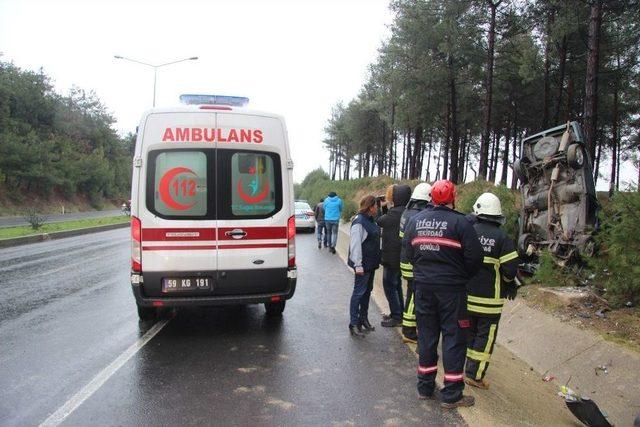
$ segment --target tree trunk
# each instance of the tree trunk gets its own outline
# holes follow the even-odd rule
[[[392,150],[390,158],[391,158],[391,162],[389,164],[389,170],[388,174],[394,178],[398,177],[397,176],[397,134],[395,128],[395,102],[393,102],[391,108],[391,118],[390,122],[391,140],[391,146]]]
[[[609,191],[609,196],[612,197],[616,188],[616,173],[618,154],[618,124],[619,116],[618,93],[618,80],[614,78],[614,99],[613,108],[612,131],[612,151],[611,162],[612,164]],[[618,59],[618,68],[619,66],[619,57]]]
[[[428,154],[426,172],[426,181],[429,182],[430,180],[430,172],[431,160],[433,141],[433,137],[431,137],[429,141]]]
[[[446,134],[445,138],[443,142],[444,146],[440,150],[444,149],[443,162],[442,179],[447,179],[448,174],[449,154],[449,150],[451,134],[451,107],[450,103],[446,103]]]
[[[382,120],[382,143],[381,150],[378,154],[378,175],[382,175],[385,174],[386,144],[387,135],[385,122]]]
[[[406,138],[406,133],[403,134],[402,143],[403,148],[402,151],[402,155],[401,174],[401,178],[404,179],[405,178],[405,174],[406,154],[407,141]]]
[[[451,119],[450,123],[451,129],[450,164],[450,180],[456,184],[460,182],[459,175],[458,155],[459,151],[459,138],[457,122],[457,99],[455,75],[453,68],[454,63],[451,55],[449,55],[449,78],[450,100],[450,107]],[[445,155],[449,154],[449,150],[447,150]]]
[[[518,105],[514,104],[513,113],[514,117],[513,124],[513,156],[514,162],[518,155],[518,134],[517,125],[518,113],[517,106]],[[512,171],[512,178],[511,189],[517,189],[518,179],[514,171]]]
[[[415,131],[414,142],[414,149],[412,150],[413,154],[411,164],[410,179],[418,179],[420,174],[419,166],[420,156],[422,153],[422,137],[423,131],[421,126],[418,126]]]
[[[598,144],[596,150],[595,163],[594,172],[593,170],[594,176],[594,185],[597,185],[597,183],[600,173],[599,175],[599,171],[601,156],[602,148],[602,144]]]
[[[436,174],[434,180],[435,181],[439,180],[440,178],[440,168],[442,156],[443,141],[441,141],[439,145],[438,155],[438,159],[436,169]]]
[[[495,183],[497,171],[497,167],[499,154],[499,148],[501,136],[500,129],[496,129],[494,135],[494,144],[492,148],[492,152],[490,168],[490,175],[489,182]]]
[[[585,98],[584,111],[584,129],[587,149],[592,160],[596,154],[597,138],[597,127],[598,81],[600,38],[600,32],[602,17],[602,4],[601,0],[594,0],[591,6],[588,39],[588,52],[586,76]],[[594,172],[594,177],[597,176],[597,168]]]
[[[508,171],[509,155],[509,148],[510,144],[509,144],[511,133],[511,128],[510,130],[511,123],[509,118],[507,120],[505,131],[505,144],[503,152],[502,161],[502,168],[501,175],[500,184],[506,186],[507,182]]]
[[[548,128],[550,96],[550,61],[551,39],[551,26],[554,20],[554,10],[550,11],[547,19],[545,47],[544,52],[544,79],[543,102],[543,114],[541,126],[544,129]]]
[[[480,156],[479,175],[482,179],[486,178],[487,170],[488,152],[488,148],[490,141],[491,122],[492,102],[493,77],[494,65],[495,37],[496,15],[496,10],[501,1],[495,3],[491,0],[487,1],[490,11],[490,22],[488,36],[488,48],[487,65],[486,88],[484,123],[485,126],[480,148]]]
[[[466,156],[468,137],[468,132],[465,130],[460,146],[459,152],[458,165],[458,174],[459,174],[457,183],[465,183],[465,176],[464,176]]]
[[[562,122],[566,122],[571,120],[574,115],[574,91],[575,93],[574,87],[575,87],[574,83],[574,79],[571,67],[571,63],[572,62],[568,61],[569,67],[568,71],[567,94],[566,113]]]
[[[560,61],[559,68],[559,82],[558,82],[556,106],[554,114],[554,126],[560,124],[560,117],[562,101],[563,90],[565,75],[566,66],[567,48],[567,37],[565,34],[559,47],[559,57]]]

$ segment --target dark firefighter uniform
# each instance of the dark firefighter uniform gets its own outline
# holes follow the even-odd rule
[[[509,295],[515,296],[516,285],[514,281],[519,261],[513,242],[500,227],[500,222],[480,216],[476,217],[474,227],[484,254],[483,264],[475,276],[469,281],[468,292],[468,303],[467,307],[470,320],[470,338],[467,350],[466,376],[475,381],[483,381],[495,343],[500,318],[505,299]],[[473,221],[475,216],[471,215],[467,218]]]
[[[408,262],[400,262],[401,276],[407,281],[407,293],[403,315],[402,324],[402,331],[403,339],[407,341],[417,341],[415,306],[414,299],[413,266]],[[410,219],[423,210],[428,209],[432,209],[433,205],[427,201],[411,199],[400,219],[399,232],[400,240],[404,237],[405,231]],[[404,245],[402,245],[400,254],[401,260],[406,259]]]
[[[432,396],[434,392],[438,358],[437,349],[441,332],[443,338],[442,347],[444,371],[444,387],[441,392],[443,402],[447,404],[460,401],[463,397],[464,381],[463,372],[467,341],[466,332],[469,322],[466,312],[466,287],[469,279],[476,274],[482,263],[482,249],[473,226],[462,214],[443,205],[439,205],[430,210],[425,210],[415,215],[408,224],[403,240],[405,251],[405,258],[402,262],[412,264],[415,290],[415,305],[417,321],[419,358],[418,377],[418,392],[423,397]]]

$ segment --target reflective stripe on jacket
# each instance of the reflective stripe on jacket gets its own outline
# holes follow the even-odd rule
[[[519,259],[513,242],[499,226],[500,225],[494,222],[477,218],[474,228],[478,236],[479,242],[483,250],[484,255],[482,267],[471,279],[468,286],[468,311],[476,315],[491,316],[500,315],[504,304],[504,284],[513,282],[516,275]]]
[[[423,211],[415,215],[408,223],[403,240],[403,246],[405,250],[405,258],[400,262],[413,264],[414,283],[416,287],[424,286],[434,291],[448,291],[465,292],[469,279],[475,275],[482,264],[482,249],[473,226],[461,213],[443,206],[438,206],[430,210]]]

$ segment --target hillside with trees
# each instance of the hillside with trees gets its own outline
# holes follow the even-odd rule
[[[73,87],[67,95],[55,94],[50,78],[41,71],[36,72],[20,69],[10,62],[0,61],[0,204],[7,203],[17,206],[28,204],[29,200],[38,199],[67,200],[79,198],[86,200],[94,207],[99,207],[104,199],[127,198],[130,189],[132,147],[134,142],[132,135],[123,138],[119,137],[113,127],[115,121],[94,93]]]
[[[399,179],[450,179],[458,183],[478,178],[516,187],[517,181],[511,178],[510,165],[518,155],[522,137],[571,120],[579,120],[585,132],[587,148],[594,162],[595,178],[609,180],[611,193],[620,187],[620,164],[636,166],[635,178],[640,172],[638,133],[640,126],[640,1],[539,0],[527,2],[508,0],[393,0],[390,6],[394,16],[389,39],[384,42],[370,68],[369,76],[358,96],[347,104],[336,104],[326,126],[325,145],[331,154],[329,174],[332,179],[346,179],[384,174]]]

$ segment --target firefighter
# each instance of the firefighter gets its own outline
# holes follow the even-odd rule
[[[410,263],[401,263],[400,266],[402,276],[407,282],[407,293],[402,321],[402,336],[403,342],[417,344],[416,322],[414,298],[413,268]],[[401,240],[404,236],[404,231],[410,219],[419,212],[425,209],[430,209],[434,206],[431,203],[431,186],[427,183],[420,183],[414,189],[408,204],[400,219],[399,234]],[[401,259],[403,258],[404,246],[401,249]]]
[[[469,325],[466,309],[467,298],[466,287],[470,278],[476,274],[482,263],[482,249],[472,224],[460,213],[454,210],[455,200],[455,186],[451,181],[439,180],[432,187],[431,195],[434,209],[424,210],[414,216],[408,224],[403,240],[405,251],[405,261],[413,265],[415,293],[415,308],[417,320],[419,359],[418,376],[418,396],[422,399],[434,398],[438,356],[437,349],[441,332],[444,370],[444,386],[441,391],[441,406],[446,409],[474,405],[473,396],[464,396],[464,368],[466,348],[466,331]]]
[[[491,193],[482,193],[473,206],[475,221],[474,227],[484,254],[484,258],[482,266],[475,276],[470,280],[468,288],[468,309],[470,324],[470,334],[467,351],[467,359],[465,373],[465,382],[469,385],[487,390],[490,384],[484,379],[495,343],[499,322],[505,298],[512,300],[516,297],[517,289],[515,281],[519,259],[513,242],[500,227],[504,222],[499,198]]]

